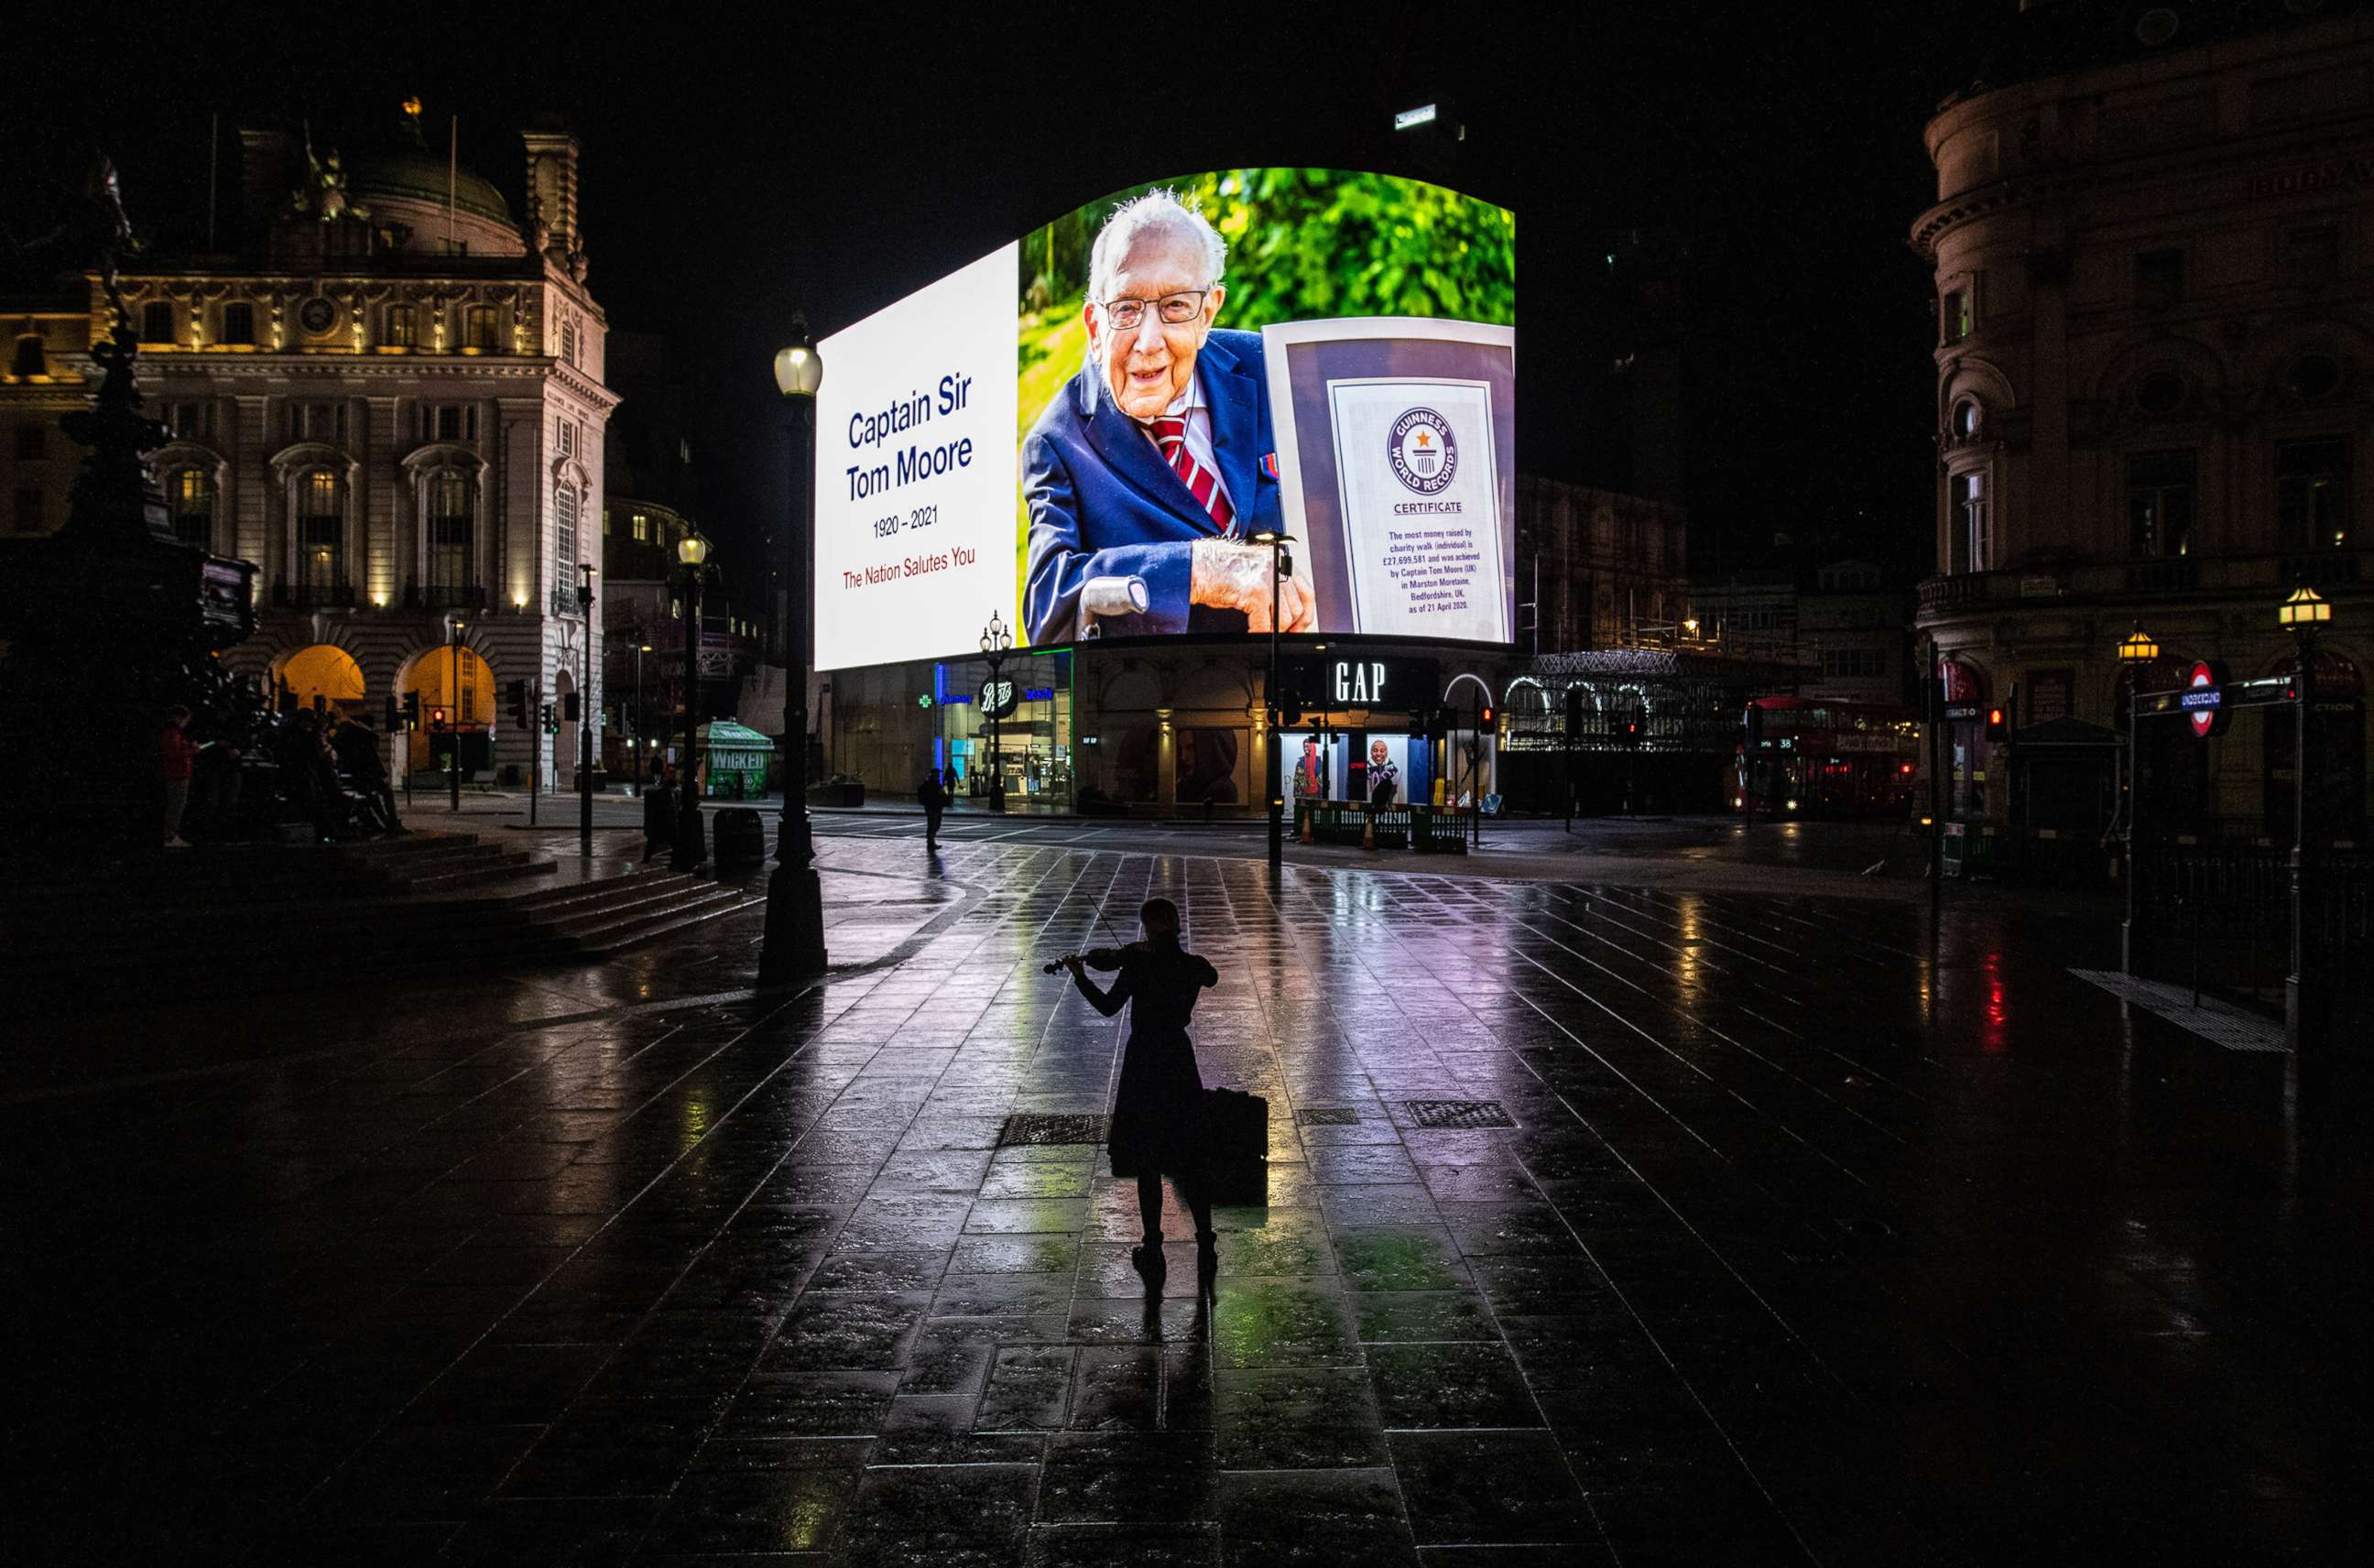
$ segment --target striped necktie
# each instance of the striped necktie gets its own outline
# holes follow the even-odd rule
[[[1179,476],[1211,517],[1217,530],[1226,535],[1229,530],[1234,513],[1227,496],[1221,491],[1216,475],[1197,461],[1185,442],[1186,422],[1183,418],[1166,415],[1146,422],[1163,457]]]

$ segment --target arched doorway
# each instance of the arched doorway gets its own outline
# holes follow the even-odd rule
[[[274,662],[272,672],[277,686],[300,709],[314,707],[316,702],[353,709],[363,701],[367,685],[358,662],[343,649],[330,643],[316,643],[287,653]]]
[[[406,662],[397,678],[398,696],[417,695],[420,726],[410,736],[406,764],[409,772],[442,772],[458,734],[461,765],[466,773],[486,772],[492,764],[491,731],[495,713],[494,678],[490,666],[475,650],[440,646],[422,650]],[[445,710],[452,732],[439,732],[431,719],[438,709]]]
[[[2318,650],[2311,695],[2308,820],[2311,836],[2356,838],[2363,816],[2366,795],[2366,730],[2364,678],[2354,661],[2332,650]],[[2266,709],[2262,731],[2262,809],[2270,836],[2286,844],[2291,841],[2297,805],[2297,712],[2289,707]],[[2298,669],[2298,654],[2286,654],[2273,666],[2270,674],[2290,677]]]

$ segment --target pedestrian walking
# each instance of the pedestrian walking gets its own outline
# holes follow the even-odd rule
[[[674,768],[664,768],[642,796],[643,829],[647,844],[641,862],[646,864],[671,847],[676,831],[676,773]]]
[[[1151,1291],[1158,1291],[1166,1270],[1161,1237],[1162,1178],[1168,1173],[1194,1220],[1200,1279],[1208,1279],[1216,1270],[1216,1239],[1202,1167],[1203,1087],[1187,1026],[1201,989],[1217,984],[1217,973],[1207,960],[1182,949],[1178,907],[1169,900],[1156,899],[1140,909],[1144,938],[1120,949],[1099,949],[1061,960],[1092,1006],[1108,1018],[1134,1003],[1111,1115],[1108,1149],[1115,1177],[1134,1172],[1144,1239],[1130,1257]],[[1087,967],[1120,972],[1109,991],[1088,977]]]
[[[186,808],[197,751],[184,732],[193,713],[187,706],[176,705],[169,711],[160,737],[160,772],[163,786],[163,845],[168,848],[192,847],[181,835],[182,820]]]
[[[927,818],[927,849],[936,848],[936,838],[950,797],[941,780],[939,771],[935,769],[927,772],[918,788],[918,797]]]

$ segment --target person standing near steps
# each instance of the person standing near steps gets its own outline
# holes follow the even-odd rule
[[[1218,984],[1212,963],[1181,949],[1180,913],[1173,902],[1157,898],[1140,909],[1145,938],[1121,949],[1101,949],[1063,960],[1082,994],[1106,1018],[1134,1003],[1111,1119],[1109,1149],[1114,1171],[1134,1170],[1145,1242],[1132,1251],[1132,1262],[1152,1291],[1158,1291],[1166,1270],[1160,1228],[1163,1176],[1169,1173],[1195,1220],[1199,1277],[1208,1279],[1216,1270],[1216,1236],[1202,1172],[1201,1116],[1203,1088],[1187,1027],[1200,990]],[[1109,991],[1087,976],[1089,967],[1120,972]]]

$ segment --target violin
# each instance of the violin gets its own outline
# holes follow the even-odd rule
[[[1104,948],[1088,949],[1076,955],[1068,955],[1045,963],[1041,973],[1053,974],[1064,968],[1071,957],[1076,957],[1088,968],[1102,971],[1113,971],[1122,967],[1123,953],[1147,951],[1147,946],[1143,940],[1121,949]]]

